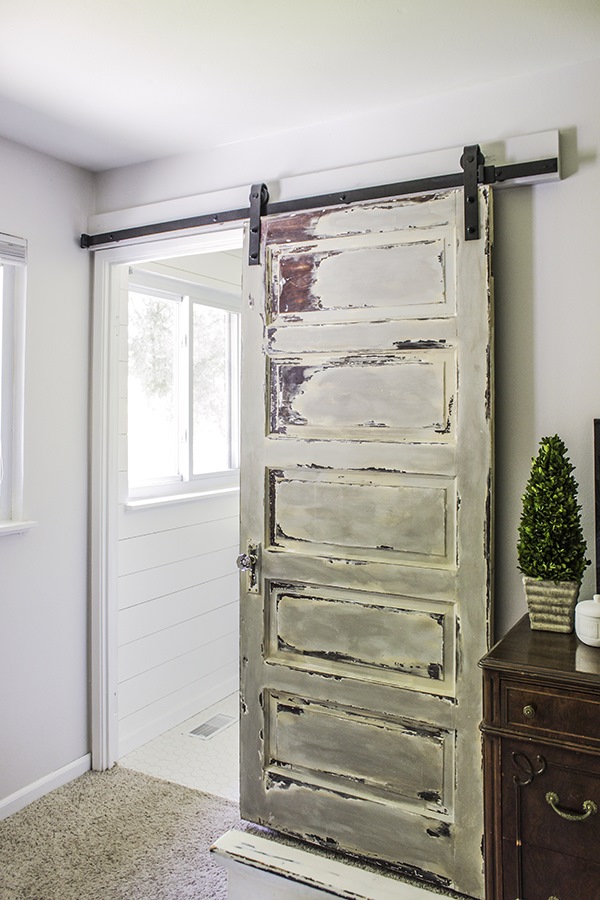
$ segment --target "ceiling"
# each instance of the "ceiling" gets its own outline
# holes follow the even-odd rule
[[[459,89],[473,83],[502,79],[600,57],[600,2],[594,0],[290,0],[51,0],[0,0],[0,135],[95,171],[241,141],[378,109],[389,109],[421,97]]]

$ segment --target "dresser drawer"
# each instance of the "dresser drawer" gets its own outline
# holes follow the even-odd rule
[[[504,741],[502,751],[502,834],[515,835],[516,842],[545,851],[562,853],[570,858],[598,862],[600,842],[600,760],[587,754],[526,742]]]
[[[517,863],[515,846],[505,839],[503,879],[503,895],[506,900],[573,900],[600,900],[600,863],[576,860],[559,853],[523,845],[520,864]]]
[[[562,692],[558,689],[538,687],[519,682],[505,681],[502,686],[501,699],[501,709],[502,725],[527,733],[579,742],[589,739],[600,742],[600,697],[583,694]]]

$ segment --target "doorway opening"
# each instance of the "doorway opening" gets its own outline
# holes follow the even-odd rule
[[[97,456],[104,447],[107,465],[103,506],[96,495],[95,512],[103,511],[105,527],[100,549],[95,543],[95,565],[105,574],[102,594],[96,597],[104,621],[94,629],[97,657],[105,660],[104,678],[96,677],[93,698],[94,768],[108,768],[114,762],[231,799],[238,798],[239,580],[235,562],[239,546],[239,320],[241,300],[241,230],[121,248],[98,258],[104,309],[113,325],[106,337],[104,385],[107,414],[103,436],[94,441]],[[197,733],[198,727],[219,715],[224,726],[206,740]],[[96,395],[100,387],[95,373]]]

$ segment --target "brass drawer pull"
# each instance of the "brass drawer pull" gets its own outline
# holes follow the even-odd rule
[[[531,718],[535,717],[536,712],[536,707],[530,704],[526,704],[523,709],[523,713],[526,717]]]
[[[595,802],[591,800],[585,800],[583,803],[583,813],[569,813],[558,808],[559,798],[555,792],[548,792],[545,796],[546,801],[557,814],[568,821],[583,821],[593,814],[597,814],[598,808]]]

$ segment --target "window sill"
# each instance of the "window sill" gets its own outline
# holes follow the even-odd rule
[[[128,500],[124,505],[125,510],[132,511],[175,504],[184,502],[197,501],[232,494],[239,493],[239,486],[199,492],[193,492],[167,495],[160,497],[133,499]]]
[[[37,526],[38,523],[34,521],[0,521],[0,537],[9,534],[20,534],[25,533]]]

